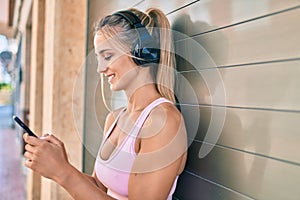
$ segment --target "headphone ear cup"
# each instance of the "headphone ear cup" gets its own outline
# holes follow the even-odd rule
[[[132,53],[131,51],[133,57],[134,58],[132,58],[134,62],[138,65],[142,65],[142,61],[141,60],[139,51],[140,47],[139,43],[137,42],[133,45],[132,49]]]
[[[160,51],[158,47],[152,43],[151,45],[140,45],[138,41],[133,47],[132,50],[133,60],[137,65],[141,65],[142,66],[148,64],[154,64],[159,63],[160,57]],[[156,41],[151,41],[154,42]]]
[[[148,31],[143,24],[142,24],[140,19],[133,13],[127,10],[123,11],[120,11],[113,14],[121,17],[125,19],[134,27],[138,34],[138,38],[136,42],[132,47],[132,52],[133,58],[132,58],[134,62],[138,65],[149,65],[159,63],[160,58],[160,54],[159,45],[149,33]]]

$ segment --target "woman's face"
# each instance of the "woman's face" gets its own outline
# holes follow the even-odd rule
[[[113,39],[107,39],[101,34],[96,34],[94,38],[94,45],[96,56],[98,61],[97,72],[102,74],[107,78],[110,85],[111,90],[115,91],[120,90],[126,90],[126,88],[130,86],[130,84],[138,74],[138,67],[133,61],[130,56],[116,47],[118,45],[113,45],[114,43]]]

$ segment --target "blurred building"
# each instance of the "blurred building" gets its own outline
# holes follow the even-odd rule
[[[65,142],[71,163],[84,172],[91,173],[101,139],[105,116],[108,112],[102,101],[93,49],[93,24],[100,18],[115,11],[131,7],[143,10],[149,7],[158,7],[166,13],[175,33],[174,38],[177,57],[177,76],[176,93],[178,104],[184,116],[189,136],[189,154],[186,169],[180,177],[174,199],[242,200],[247,199],[299,199],[300,169],[299,147],[300,143],[300,86],[300,22],[300,0],[256,0],[252,1],[230,0],[174,0],[170,1],[140,0],[113,0],[109,1],[89,0],[1,0],[0,19],[0,34],[5,35],[11,44],[12,60],[7,68],[13,79],[15,113],[25,119],[37,134],[51,132]],[[71,198],[60,186],[29,171],[27,178],[27,187],[28,199],[58,200]],[[127,103],[122,93],[111,93],[107,90],[107,99],[113,109]]]

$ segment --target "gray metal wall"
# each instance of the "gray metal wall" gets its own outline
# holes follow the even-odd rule
[[[202,0],[198,1],[186,0],[159,1],[155,0],[133,1],[113,0],[105,3],[90,1],[89,22],[117,10],[133,6],[143,10],[148,7],[158,7],[168,14],[173,29],[181,33],[175,37],[178,68],[176,90],[180,108],[185,118],[189,136],[189,154],[186,169],[180,177],[174,199],[193,200],[203,199],[214,200],[220,199],[237,200],[251,199],[282,200],[300,200],[300,78],[300,0]],[[92,48],[91,39],[88,48]]]

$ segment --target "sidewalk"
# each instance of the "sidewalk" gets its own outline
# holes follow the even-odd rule
[[[12,127],[12,117],[11,119],[12,115],[12,106],[10,105],[1,105],[0,103],[0,130],[3,129],[8,129]]]
[[[12,122],[10,119],[11,117],[8,106],[0,106],[0,200],[26,200],[25,183],[25,178],[23,172],[22,173],[23,166],[21,163],[22,156],[20,152],[20,143],[16,131],[10,128]]]

